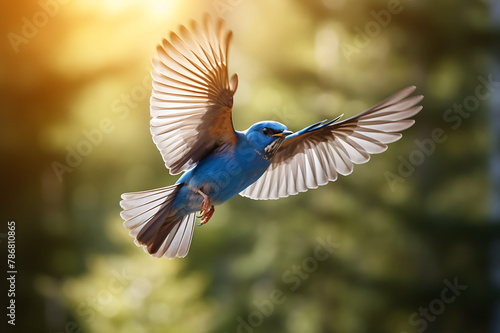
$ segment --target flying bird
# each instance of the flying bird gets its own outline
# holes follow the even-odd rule
[[[353,165],[367,162],[371,155],[387,150],[387,144],[402,138],[399,132],[413,125],[412,117],[422,109],[418,104],[424,96],[411,94],[417,89],[411,85],[365,111],[345,120],[340,120],[341,116],[329,121],[321,121],[294,133],[281,123],[273,121],[258,122],[244,131],[235,131],[232,121],[233,98],[238,84],[237,74],[229,76],[227,62],[232,32],[226,29],[223,19],[214,20],[207,15],[201,22],[191,21],[189,27],[181,26],[157,47],[157,56],[152,59],[153,88],[150,103],[150,128],[154,142],[160,151],[166,166],[172,175],[183,173],[174,185],[146,191],[123,194],[120,204],[123,210],[120,214],[136,244],[155,257],[185,257],[189,250],[197,217],[205,225],[214,213],[214,206],[221,204],[238,194],[256,200],[279,199],[315,188],[336,180],[338,174],[347,175],[353,171]]]

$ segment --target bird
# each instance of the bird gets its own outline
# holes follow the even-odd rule
[[[405,88],[363,112],[344,120],[339,116],[330,121],[324,120],[292,133],[285,125],[275,121],[257,122],[244,131],[234,130],[232,119],[233,98],[238,86],[238,74],[228,75],[228,53],[233,34],[223,19],[206,15],[199,21],[191,20],[187,26],[181,25],[157,46],[157,56],[152,57],[152,91],[150,101],[150,129],[153,140],[160,152],[166,167],[171,175],[182,174],[174,185],[150,190],[122,194],[120,204],[122,210],[120,214],[135,243],[154,257],[181,258],[187,256],[190,247],[196,222],[200,218],[200,225],[206,224],[213,215],[216,207],[237,195],[257,200],[278,199],[298,194],[336,180],[339,175],[349,175],[353,170],[353,165],[367,162],[371,155],[387,150],[387,144],[400,140],[401,132],[414,124],[412,117],[421,111],[423,95],[414,95],[415,85]]]

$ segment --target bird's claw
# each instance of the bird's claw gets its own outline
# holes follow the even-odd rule
[[[213,205],[207,210],[203,210],[200,212],[201,214],[202,215],[198,216],[197,217],[202,219],[200,224],[197,225],[200,226],[201,226],[205,224],[209,221],[213,214],[215,210]]]

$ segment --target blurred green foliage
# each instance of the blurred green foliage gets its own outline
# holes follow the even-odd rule
[[[17,332],[256,332],[486,332],[492,320],[491,310],[499,292],[490,283],[489,267],[491,242],[499,237],[499,228],[490,217],[491,205],[487,159],[492,148],[488,126],[488,98],[481,99],[465,116],[453,112],[454,103],[463,104],[491,74],[491,48],[498,35],[488,18],[488,1],[473,1],[317,0],[271,1],[228,0],[206,1],[87,1],[26,0],[2,4],[1,100],[0,131],[2,205],[0,222],[17,221]],[[260,202],[237,197],[220,207],[208,225],[196,229],[189,256],[179,260],[154,259],[135,246],[119,218],[119,194],[174,184],[151,140],[149,130],[150,59],[158,42],[179,25],[200,17],[206,11],[223,16],[234,33],[229,68],[240,77],[233,116],[236,129],[243,130],[258,120],[271,119],[286,123],[291,130],[344,113],[348,118],[402,88],[414,84],[425,97],[423,110],[416,118],[417,123],[383,154],[374,156],[367,165],[356,166],[353,174],[315,190],[278,201]],[[440,301],[446,282],[455,281],[468,287],[451,303]],[[430,141],[434,130],[441,129],[440,142]],[[420,308],[431,307],[429,320],[419,313]]]

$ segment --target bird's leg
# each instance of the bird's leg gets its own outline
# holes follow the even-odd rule
[[[210,204],[210,198],[204,193],[200,190],[197,191],[198,195],[199,194],[203,197],[202,208],[200,212],[201,215],[197,217],[202,219],[200,225],[204,225],[205,224],[209,221],[213,214],[215,210],[213,205]]]
[[[207,210],[208,212],[208,210],[210,206],[210,198],[204,193],[200,190],[198,190],[197,193],[201,195],[203,198],[202,207],[200,213],[202,213],[204,215]],[[198,216],[201,217],[203,216]]]

